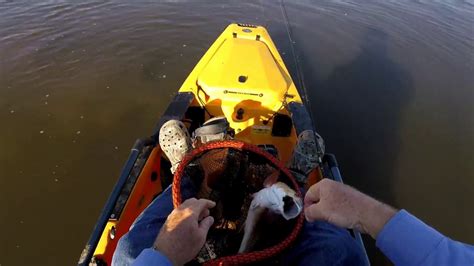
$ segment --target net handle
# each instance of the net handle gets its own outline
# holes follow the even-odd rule
[[[207,143],[193,150],[185,156],[179,165],[174,175],[172,187],[173,206],[176,208],[182,203],[181,190],[181,186],[180,186],[185,167],[196,157],[209,150],[223,148],[231,148],[242,151],[249,151],[265,158],[275,167],[286,175],[290,180],[291,184],[295,190],[298,197],[302,197],[301,191],[294,177],[288,169],[284,166],[282,162],[269,153],[254,145],[237,140],[227,140],[223,141],[215,141]],[[205,265],[231,265],[246,264],[270,258],[280,253],[291,245],[297,237],[302,228],[304,220],[303,211],[298,217],[295,225],[288,237],[279,243],[263,250],[222,257],[206,262]]]

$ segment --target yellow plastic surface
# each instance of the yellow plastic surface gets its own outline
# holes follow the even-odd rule
[[[112,227],[116,226],[117,222],[116,220],[109,220],[107,223],[106,227],[105,227],[97,246],[94,252],[94,256],[101,255],[105,253],[106,249],[110,239],[109,240],[110,230],[112,230]]]
[[[279,67],[265,43],[258,41],[246,39],[233,38],[226,39],[220,47],[219,52],[214,55],[198,77],[197,83],[209,96],[211,101],[215,99],[224,99],[239,102],[245,99],[251,99],[261,102],[263,106],[271,108],[276,104],[281,104],[281,101],[275,101],[275,99],[284,99],[284,95],[291,83],[291,81],[284,71]],[[243,82],[238,82],[241,77]]]
[[[274,144],[280,152],[280,159],[286,161],[290,155],[296,140],[294,128],[291,137],[275,137],[271,136],[272,121],[266,122],[277,112],[287,115],[286,104],[293,101],[301,103],[301,99],[285,65],[267,31],[262,26],[252,27],[241,26],[231,23],[212,45],[193,70],[180,88],[179,92],[192,92],[196,97],[196,105],[204,106],[213,116],[225,115],[231,126],[236,130],[236,138],[255,144]],[[244,111],[242,119],[238,119],[237,115],[239,108]]]

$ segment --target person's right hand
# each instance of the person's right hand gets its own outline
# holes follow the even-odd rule
[[[324,179],[310,187],[306,194],[304,202],[306,219],[310,222],[317,220],[326,221],[340,227],[355,229],[363,233],[368,233],[375,239],[378,234],[391,217],[396,213],[395,209],[372,198],[362,193],[351,187],[329,179]]]
[[[153,246],[155,250],[159,251],[169,259],[173,265],[183,265],[193,259],[204,245],[208,232],[214,221],[209,209],[215,207],[215,202],[209,200],[192,198],[185,201],[177,208],[171,212],[157,237]]]

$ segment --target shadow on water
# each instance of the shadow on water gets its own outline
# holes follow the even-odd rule
[[[353,60],[346,64],[335,68],[325,80],[317,80],[315,64],[307,64],[302,67],[308,71],[305,75],[310,99],[315,99],[312,103],[312,111],[315,115],[316,125],[318,130],[326,141],[327,150],[337,155],[346,182],[379,199],[396,206],[392,183],[396,174],[396,166],[400,143],[399,128],[401,113],[411,98],[414,90],[411,75],[390,58],[387,47],[390,40],[385,32],[377,29],[369,29],[362,39],[359,53]],[[385,264],[385,259],[378,252],[373,261],[376,265]],[[372,242],[368,248],[369,255],[375,255],[376,250]]]

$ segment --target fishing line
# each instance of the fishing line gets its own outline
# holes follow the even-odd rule
[[[298,85],[298,87],[302,89],[303,95],[303,100],[306,106],[310,117],[314,126],[314,121],[313,117],[311,104],[308,98],[307,88],[305,87],[304,77],[301,66],[298,59],[295,46],[296,42],[294,41],[290,25],[288,16],[284,2],[284,0],[280,0],[280,6],[286,27],[288,38],[290,42],[290,46],[292,55],[295,63],[296,70],[296,74]]]
[[[266,28],[268,28],[268,18],[267,18],[265,13],[265,9],[263,5],[263,0],[259,0],[260,8],[262,16],[262,22],[264,22],[260,24]]]

